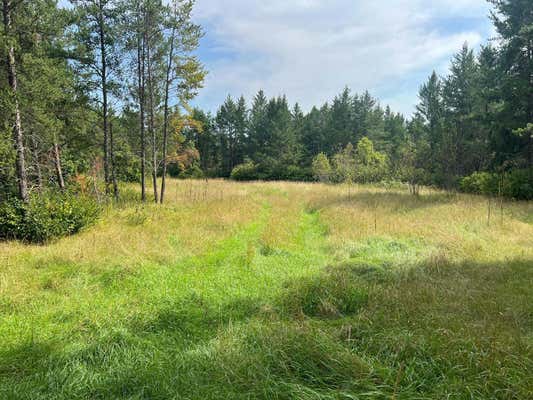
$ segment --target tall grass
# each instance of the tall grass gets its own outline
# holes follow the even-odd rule
[[[165,206],[129,202],[107,208],[99,224],[82,233],[45,246],[28,246],[13,242],[0,245],[0,399],[473,399],[533,399],[533,203],[505,202],[503,217],[487,222],[487,202],[485,198],[426,190],[418,197],[410,196],[407,190],[289,183],[236,183],[216,181],[170,181]]]

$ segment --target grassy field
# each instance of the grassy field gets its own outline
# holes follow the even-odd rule
[[[97,225],[80,234],[46,246],[0,243],[0,399],[440,399],[533,399],[533,203],[492,202],[489,221],[488,199],[426,190],[417,199],[404,190],[288,183],[170,182],[167,206],[129,204],[108,208]]]

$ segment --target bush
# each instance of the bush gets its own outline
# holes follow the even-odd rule
[[[387,176],[389,171],[388,160],[387,156],[379,152],[375,151],[373,143],[367,137],[363,137],[358,143],[356,148],[350,143],[342,150],[333,157],[332,162],[333,170],[330,179],[336,183],[356,182],[361,183],[374,183],[379,182]]]
[[[460,187],[462,191],[469,193],[478,194],[496,194],[498,191],[498,179],[496,175],[486,172],[476,172],[471,175],[463,178],[460,183]]]
[[[194,164],[185,170],[181,171],[178,176],[179,179],[201,179],[205,177],[204,171],[196,164]]]
[[[526,169],[516,169],[502,175],[494,173],[484,172],[476,172],[469,176],[463,178],[460,182],[460,188],[463,192],[476,194],[491,195],[501,195],[519,200],[529,200],[533,199],[533,183],[530,178],[533,172]]]
[[[285,179],[291,181],[295,181],[299,182],[303,181],[308,182],[313,181],[313,176],[311,168],[304,168],[294,165],[289,165],[286,169],[286,175]]]
[[[380,181],[385,178],[388,172],[388,159],[386,155],[375,150],[372,141],[366,137],[363,137],[358,143],[355,152],[356,169],[354,177],[356,181],[363,183],[375,183]]]
[[[0,205],[0,239],[14,239],[18,238],[23,230],[24,208],[23,204],[17,199],[13,200],[3,201]]]
[[[238,165],[232,170],[231,175],[231,179],[239,181],[250,181],[259,179],[259,171],[257,165],[250,161],[243,164]]]
[[[48,194],[34,197],[26,205],[16,198],[4,202],[0,207],[0,239],[14,239],[34,243],[44,243],[57,238],[77,233],[83,228],[93,223],[99,214],[99,207],[93,199],[73,194]]]
[[[304,181],[309,180],[309,172],[301,167],[294,165],[287,165],[280,163],[276,163],[270,168],[266,168],[263,166],[259,166],[258,171],[258,179],[268,180],[297,181]]]
[[[318,181],[325,183],[330,182],[332,174],[332,168],[328,158],[325,153],[320,153],[313,159],[312,164],[312,169],[314,178]]]
[[[514,198],[520,200],[533,200],[533,182],[531,178],[533,175],[533,171],[525,169],[515,170],[505,175],[504,174],[503,185],[503,195],[509,197]]]

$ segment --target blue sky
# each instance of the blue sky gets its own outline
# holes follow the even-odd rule
[[[346,86],[357,92],[368,90],[384,104],[388,104],[395,110],[410,115],[415,108],[419,86],[433,70],[445,75],[452,55],[459,50],[465,41],[476,49],[495,33],[488,17],[490,8],[485,0],[197,0],[194,19],[205,28],[205,36],[198,54],[209,72],[205,87],[195,101],[195,105],[213,112],[229,94],[235,97],[243,94],[249,101],[259,89],[264,89],[269,97],[285,93],[291,103],[298,102],[306,109],[330,100]]]
[[[346,86],[357,92],[367,89],[384,104],[390,104],[393,109],[408,114],[412,112],[417,101],[418,87],[434,69],[442,75],[446,72],[451,57],[466,41],[473,47],[477,47],[495,34],[488,16],[490,8],[486,0],[389,0],[385,1],[339,0],[197,0],[195,18],[204,27],[206,34],[199,53],[209,72],[205,87],[196,101],[197,105],[212,111],[229,95],[236,96],[243,94],[249,99],[261,88],[270,96],[286,94],[291,102],[299,102],[306,109],[330,100]]]

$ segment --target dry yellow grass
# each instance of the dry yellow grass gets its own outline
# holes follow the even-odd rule
[[[251,222],[257,219],[266,205],[270,208],[259,245],[273,248],[287,246],[295,233],[302,213],[309,210],[320,210],[320,220],[327,228],[329,246],[339,249],[349,248],[352,243],[376,236],[394,238],[418,238],[435,247],[439,255],[454,261],[475,260],[482,262],[501,262],[516,258],[533,259],[533,204],[529,202],[516,202],[492,200],[490,224],[488,218],[488,201],[485,197],[446,193],[427,189],[418,197],[411,196],[406,190],[390,190],[361,186],[335,186],[307,183],[237,183],[219,180],[201,181],[181,181],[171,180],[168,187],[167,202],[164,206],[131,204],[121,208],[108,208],[99,224],[83,233],[46,246],[30,246],[17,243],[0,243],[0,293],[4,295],[30,297],[32,291],[40,289],[32,271],[54,262],[73,263],[82,268],[96,269],[114,264],[133,269],[146,263],[175,264],[186,257],[204,254]]]
[[[11,242],[0,245],[0,398],[51,398],[55,386],[54,398],[166,398],[179,394],[187,398],[286,398],[343,398],[341,394],[357,395],[359,387],[387,398],[403,389],[404,399],[413,396],[413,387],[422,388],[420,398],[444,398],[454,390],[466,396],[468,385],[481,397],[495,388],[533,393],[525,374],[533,369],[527,362],[533,348],[531,299],[533,258],[533,202],[492,201],[490,222],[487,198],[424,189],[418,198],[404,189],[277,182],[169,181],[166,205],[127,203],[106,208],[98,224],[79,234],[41,247]],[[414,274],[381,280],[381,265],[388,271],[408,265]],[[507,376],[485,360],[485,353],[507,367]],[[462,384],[454,380],[456,363],[469,375]],[[402,348],[413,348],[413,358],[401,359]],[[403,378],[398,376],[398,362],[407,369]],[[488,343],[479,331],[492,332]],[[363,372],[355,381],[352,375],[355,368]],[[447,270],[423,269],[434,264]],[[124,187],[128,196],[138,188]],[[472,345],[469,355],[460,352]],[[323,383],[324,375],[334,383]],[[305,397],[316,390],[316,397]]]

